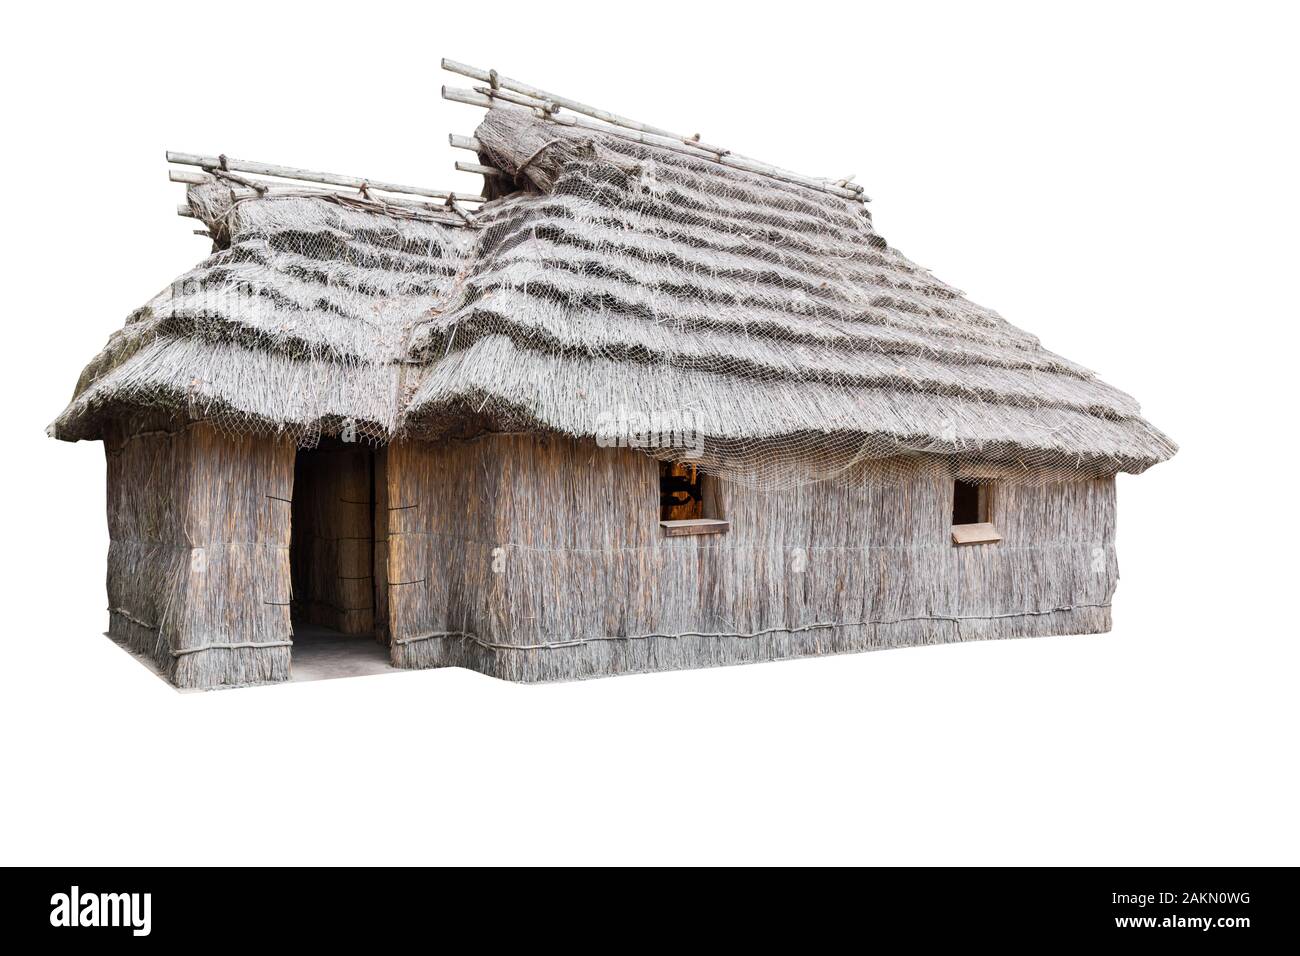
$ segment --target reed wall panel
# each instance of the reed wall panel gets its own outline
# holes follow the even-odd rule
[[[254,435],[231,436],[203,422],[181,423],[142,420],[124,422],[105,445],[108,458],[108,487],[110,635],[155,661],[169,679],[181,687],[205,687],[288,679],[290,666],[289,539],[294,450],[291,443]]]
[[[953,472],[944,458],[899,461],[887,470],[876,465],[794,491],[764,493],[717,478],[705,484],[706,514],[732,522],[726,535],[665,538],[658,524],[657,463],[641,453],[553,436],[505,435],[439,445],[400,441],[389,448],[386,486],[392,502],[388,544],[389,610],[395,664],[406,667],[466,666],[509,679],[531,681],[737,663],[949,641],[1105,631],[1115,582],[1113,480],[998,482],[995,516],[1003,542],[955,548],[950,539]]]

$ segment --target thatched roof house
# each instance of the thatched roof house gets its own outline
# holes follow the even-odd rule
[[[132,315],[87,368],[51,432],[63,440],[104,439],[109,458],[111,634],[157,660],[184,687],[287,677],[296,619],[379,636],[398,666],[466,665],[512,679],[535,680],[726,663],[955,639],[1105,631],[1115,582],[1113,475],[1140,471],[1172,455],[1176,446],[1139,416],[1138,403],[911,263],[876,233],[860,186],[797,175],[467,66],[444,64],[488,85],[444,94],[488,109],[475,134],[452,141],[475,152],[486,195],[471,197],[226,159],[175,155],[189,190],[182,212],[203,221],[213,254]]]

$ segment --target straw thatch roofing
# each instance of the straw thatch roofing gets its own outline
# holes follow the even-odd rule
[[[1136,402],[911,263],[876,233],[863,201],[593,129],[560,125],[536,110],[495,105],[475,133],[481,161],[506,174],[488,180],[497,196],[464,220],[361,200],[299,194],[241,198],[223,178],[189,186],[189,204],[217,240],[217,251],[135,313],[86,369],[54,432],[66,440],[101,437],[106,419],[139,406],[164,406],[235,427],[290,431],[304,443],[349,421],[375,440],[462,430],[534,428],[591,437],[626,419],[696,432],[717,464],[741,471],[770,455],[819,456],[831,462],[923,452],[1103,474],[1139,471],[1174,454],[1174,443],[1142,419]]]

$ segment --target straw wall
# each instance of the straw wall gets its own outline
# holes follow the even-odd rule
[[[299,451],[295,468],[292,557],[294,611],[297,618],[350,634],[368,634],[374,629],[371,447],[367,445],[350,445]]]
[[[291,443],[250,435],[231,437],[206,424],[138,419],[122,422],[106,442],[108,461],[108,520],[111,539],[107,577],[111,636],[153,659],[179,687],[200,687],[288,679],[291,643],[289,541],[294,449]]]
[[[664,538],[659,525],[657,465],[638,451],[597,448],[594,443],[526,436],[498,436],[438,446],[415,442],[395,443],[388,451],[390,620],[395,664],[406,667],[465,666],[506,678],[532,681],[737,663],[948,641],[1105,631],[1115,582],[1113,480],[997,482],[995,517],[1003,542],[956,548],[950,542],[952,474],[944,458],[925,459],[846,474],[840,481],[765,494],[718,479],[706,484],[706,516],[728,518],[732,530],[720,536]]]

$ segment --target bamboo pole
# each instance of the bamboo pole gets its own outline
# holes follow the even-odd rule
[[[508,176],[505,172],[494,167],[473,163],[458,161],[455,164],[456,170],[464,172],[474,173],[486,176]]]
[[[449,134],[449,144],[454,148],[468,150],[477,153],[482,152],[482,145],[475,137],[455,134]]]
[[[261,198],[306,198],[327,197],[353,201],[366,199],[357,193],[346,193],[335,190],[285,184],[278,184],[273,181],[240,177],[240,183],[227,182],[232,200],[239,201]],[[386,196],[370,199],[372,203],[428,214],[432,220],[459,226],[463,221],[463,217],[450,212],[445,200],[439,204],[415,199]],[[194,185],[208,184],[217,180],[210,173],[184,170],[168,170],[171,181]],[[461,198],[460,194],[454,194],[457,201]]]
[[[497,99],[518,105],[525,106],[551,116],[558,112],[559,107],[552,101],[540,99],[522,94],[501,89],[494,89],[488,87],[476,86],[473,91],[493,99]]]
[[[441,65],[444,70],[489,83],[495,89],[503,89],[515,92],[583,114],[610,124],[641,132],[687,142],[698,142],[699,136],[685,136],[561,96],[540,89],[513,79],[501,76],[492,70],[484,70],[443,57]],[[727,153],[726,149],[699,144],[711,152]]]
[[[484,70],[443,57],[442,69],[490,84],[489,99],[497,97],[542,110],[548,119],[556,119],[555,109],[562,108],[629,130],[674,141],[713,155],[714,161],[781,180],[867,201],[861,186],[808,177],[700,141],[699,135],[686,136],[551,93],[513,79],[501,76],[493,70]],[[532,99],[531,103],[511,97],[510,93],[519,94]],[[479,101],[469,105],[482,105]],[[468,99],[456,100],[469,103]]]
[[[477,222],[476,218],[472,215],[459,204],[457,197],[454,194],[448,198],[446,205],[469,226],[475,226]]]
[[[843,186],[829,181],[807,177],[734,154],[719,154],[699,146],[688,146],[675,140],[653,134],[613,127],[579,116],[549,113],[536,101],[529,103],[517,94],[500,95],[500,91],[485,92],[443,86],[442,97],[450,101],[491,109],[498,98],[517,106],[530,109],[540,118],[562,125],[590,130],[665,149],[818,191],[864,202],[871,201],[863,193],[862,187],[855,184]]]
[[[453,195],[449,191],[397,184],[340,174],[328,173],[293,167],[222,157],[216,157],[167,151],[167,162],[207,169],[219,169],[235,172],[243,172],[283,179],[287,179],[395,193],[421,196],[444,200]],[[486,202],[486,197],[456,194],[458,200],[473,202]]]
[[[212,177],[207,173],[188,170],[176,169],[169,169],[168,173],[170,182],[190,184],[204,184],[211,181]]]
[[[441,97],[446,100],[489,109],[493,107],[494,103],[491,97],[467,89],[442,85],[441,90]]]

